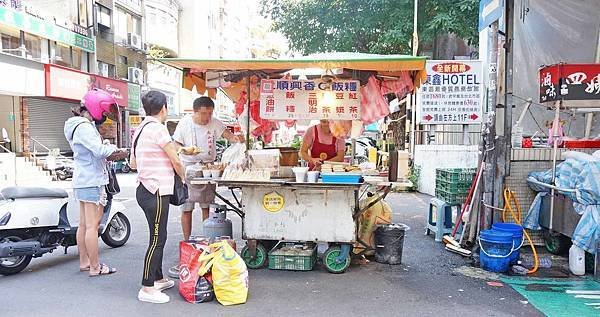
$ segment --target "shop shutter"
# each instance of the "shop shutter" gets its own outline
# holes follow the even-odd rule
[[[45,146],[51,149],[55,148],[59,148],[61,152],[71,152],[70,146],[65,137],[63,130],[65,121],[72,116],[71,107],[75,102],[68,102],[48,99],[34,98],[25,98],[29,111],[29,133],[30,137],[36,140]],[[36,143],[36,148],[38,152],[45,152],[47,151]],[[33,146],[35,142],[31,139],[30,146],[30,150],[33,151]]]

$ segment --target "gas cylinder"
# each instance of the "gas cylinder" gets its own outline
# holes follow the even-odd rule
[[[209,218],[203,222],[203,235],[211,241],[215,241],[217,237],[226,236],[232,237],[232,224],[231,220],[227,219],[226,214],[226,206],[222,205],[212,204],[211,203],[209,211]]]

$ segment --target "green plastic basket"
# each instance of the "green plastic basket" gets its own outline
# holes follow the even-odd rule
[[[436,181],[444,181],[452,183],[460,182],[463,183],[469,183],[473,181],[476,171],[475,169],[469,168],[450,168],[446,169],[436,169]]]
[[[309,254],[294,254],[293,250],[288,253],[282,254],[282,249],[286,246],[282,246],[273,250],[269,252],[269,261],[268,268],[274,270],[285,270],[304,271],[308,271],[312,270],[316,262],[317,258],[317,245],[311,245],[307,251],[311,252],[301,252],[304,253],[311,253]]]
[[[472,182],[448,182],[444,180],[436,180],[436,189],[437,189],[453,194],[467,194],[472,184]]]
[[[469,193],[451,193],[441,189],[436,188],[435,193],[437,198],[449,204],[463,204],[465,201],[468,194]]]

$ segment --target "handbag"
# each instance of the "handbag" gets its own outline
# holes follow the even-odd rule
[[[171,195],[169,203],[175,206],[179,206],[185,203],[189,197],[188,188],[186,184],[182,182],[182,181],[178,174],[175,171],[174,176],[174,183],[173,194]],[[139,132],[134,142],[133,146],[134,156],[136,156],[136,149],[138,140],[143,130],[148,123],[147,123],[141,127]]]
[[[183,204],[188,200],[189,196],[188,188],[187,186],[182,180],[176,172],[174,175],[174,184],[173,193],[171,197],[170,198],[170,204],[175,206],[179,206]]]
[[[105,166],[108,176],[108,184],[106,185],[105,186],[107,193],[111,195],[115,195],[120,193],[120,187],[117,179],[115,170],[112,168],[112,164],[108,162]],[[77,124],[73,130],[71,137],[72,141],[73,140],[75,132],[80,125],[86,122],[82,122],[78,124]]]

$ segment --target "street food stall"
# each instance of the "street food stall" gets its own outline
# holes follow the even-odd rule
[[[323,262],[331,273],[343,273],[350,264],[350,254],[363,254],[373,249],[373,243],[359,238],[359,217],[386,197],[393,183],[373,168],[361,167],[346,163],[324,162],[320,180],[298,162],[291,167],[279,162],[280,153],[278,149],[248,150],[244,147],[231,153],[224,153],[222,165],[193,168],[185,173],[191,184],[213,184],[231,190],[231,199],[217,192],[216,196],[242,218],[242,238],[248,241],[241,253],[250,269],[264,267],[269,259],[269,268],[303,270],[312,268],[317,256],[317,243],[328,243]],[[337,137],[359,136],[364,130],[364,126],[381,119],[390,114],[386,95],[393,94],[400,100],[417,88],[426,76],[425,58],[396,55],[381,55],[346,53],[325,55],[283,60],[213,60],[159,59],[159,61],[182,70],[184,74],[183,87],[214,96],[217,88],[223,90],[236,104],[236,113],[241,126],[245,133],[248,147],[251,138],[260,138],[266,145],[279,124],[292,124],[297,120],[330,120],[332,133]],[[301,242],[305,245],[296,253],[307,257],[279,258],[276,252],[289,242]],[[301,76],[290,70],[307,70]],[[213,169],[210,173],[205,172],[206,168]]]

